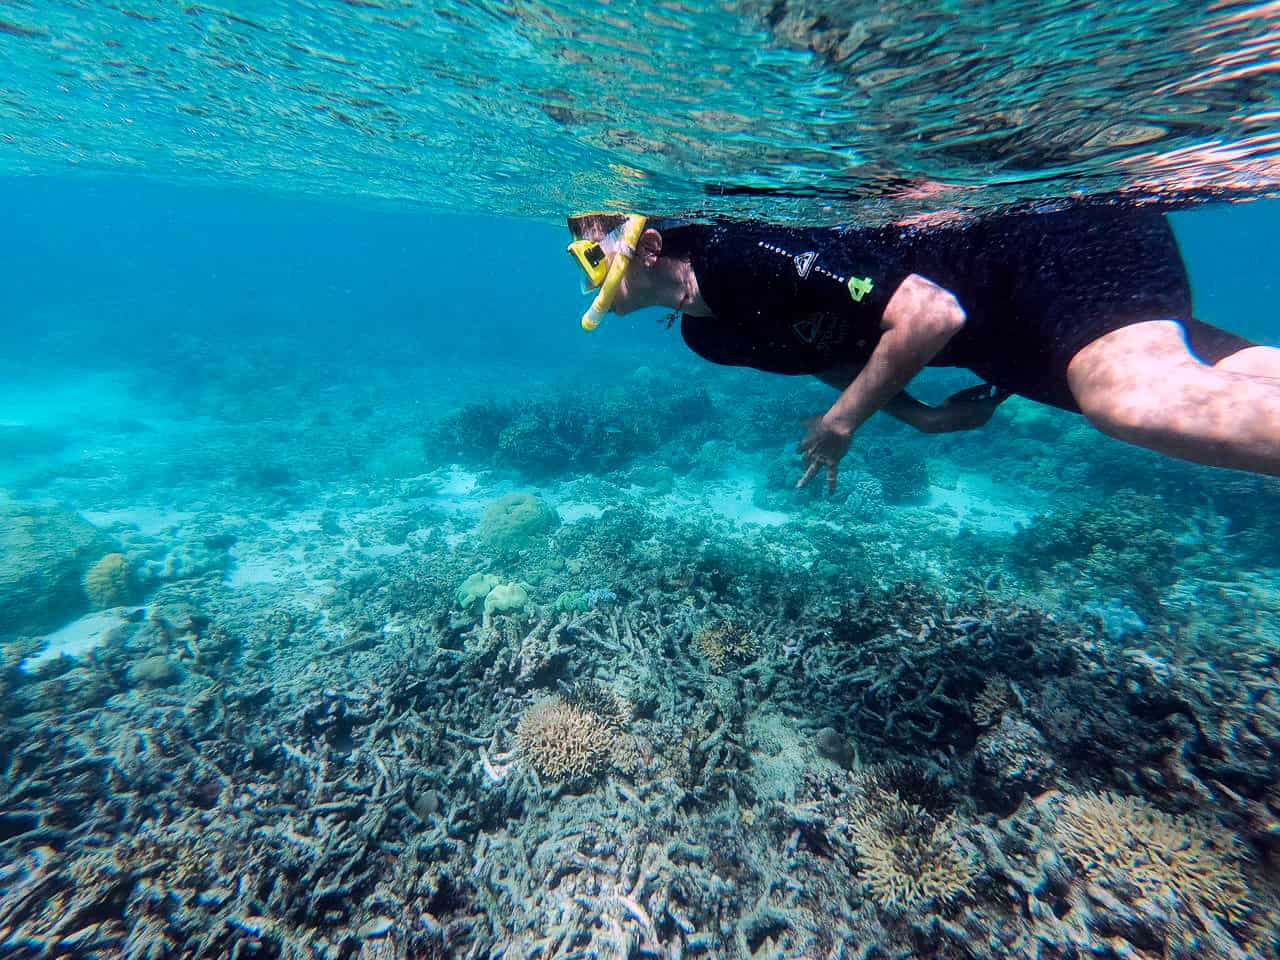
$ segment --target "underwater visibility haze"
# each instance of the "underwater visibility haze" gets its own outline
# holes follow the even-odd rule
[[[661,309],[610,317],[588,335],[563,218],[588,208],[805,226],[964,222],[997,212],[1094,204],[1168,208],[1202,321],[1278,346],[1277,5],[1228,3],[612,3],[368,0],[207,4],[26,2],[0,3],[0,272],[0,958],[778,958],[1270,958],[1280,953],[1280,479],[1173,460],[1104,436],[1079,415],[1012,396],[981,430],[927,435],[880,415],[857,431],[834,493],[797,485],[804,420],[831,407],[836,392],[815,380],[710,364],[688,349]],[[960,368],[931,368],[911,388],[933,403],[977,382]]]

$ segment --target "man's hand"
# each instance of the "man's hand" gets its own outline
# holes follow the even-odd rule
[[[834,494],[837,484],[839,462],[846,454],[851,444],[853,431],[842,427],[830,420],[829,415],[810,417],[806,422],[806,434],[798,448],[806,467],[805,473],[797,483],[797,489],[804,488],[824,467],[827,471],[828,493]]]

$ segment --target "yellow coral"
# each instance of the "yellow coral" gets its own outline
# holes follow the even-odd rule
[[[542,775],[556,780],[595,774],[608,762],[612,745],[616,734],[605,720],[595,714],[567,702],[561,696],[555,695],[528,707],[521,716],[516,729],[516,748],[520,755]]]
[[[84,577],[84,590],[94,608],[104,609],[127,603],[130,595],[130,572],[127,559],[124,554],[116,552],[105,555],[90,568]]]
[[[694,636],[694,644],[715,671],[722,672],[729,663],[744,663],[755,658],[759,652],[759,642],[752,631],[729,623],[719,623],[701,628]]]
[[[1182,900],[1196,902],[1238,924],[1249,913],[1248,887],[1238,864],[1246,857],[1246,849],[1235,834],[1217,825],[1188,816],[1168,814],[1135,797],[1117,795],[1109,792],[1069,795],[1060,799],[1057,835],[1064,850],[1092,879],[1103,882],[1121,880],[1134,884],[1147,898],[1163,899],[1171,892]]]
[[[862,881],[870,894],[882,907],[895,911],[913,911],[935,906],[945,906],[957,900],[967,892],[979,871],[974,859],[959,841],[954,814],[939,821],[918,806],[904,802],[896,793],[889,791],[876,798],[865,797],[851,806],[850,832]]]

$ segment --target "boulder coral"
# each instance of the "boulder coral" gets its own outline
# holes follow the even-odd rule
[[[84,591],[94,609],[104,609],[122,605],[130,601],[132,576],[128,561],[123,553],[114,552],[101,557],[87,572],[84,579]]]
[[[35,634],[55,627],[83,611],[85,604],[83,577],[89,564],[109,548],[98,530],[73,512],[31,508],[18,503],[0,503],[0,635]]]
[[[514,613],[524,609],[529,599],[528,592],[522,584],[516,583],[494,585],[485,598],[484,609],[484,616],[487,622],[496,613]]]
[[[464,609],[469,609],[478,602],[483,601],[493,589],[501,583],[501,578],[495,574],[477,572],[469,576],[459,587],[454,594],[458,606]]]
[[[544,500],[530,493],[519,492],[508,494],[491,504],[484,512],[479,526],[479,539],[486,547],[501,552],[514,552],[528,547],[535,539],[546,535],[559,525],[559,517],[555,509]]]

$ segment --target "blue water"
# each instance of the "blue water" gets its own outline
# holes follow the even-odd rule
[[[583,304],[563,249],[566,233],[562,224],[423,212],[239,191],[170,186],[138,178],[18,178],[0,182],[0,199],[9,223],[0,248],[10,281],[4,290],[4,329],[18,342],[43,335],[53,317],[72,326],[85,312],[110,317],[111,333],[93,346],[110,350],[112,340],[131,351],[143,346],[129,338],[189,329],[218,335],[260,330],[267,315],[274,330],[388,355],[426,357],[481,347],[492,338],[516,335],[539,364],[580,355],[598,361],[619,351],[669,341],[654,324],[623,320],[600,338],[583,337],[575,322]],[[1266,343],[1280,339],[1272,308],[1280,252],[1269,240],[1280,214],[1266,201],[1195,209],[1172,217],[1192,278],[1198,313],[1205,319]]]
[[[930,436],[878,415],[857,432],[834,494],[795,489],[804,422],[836,398],[819,382],[711,365],[692,354],[659,308],[609,318],[589,335],[561,218],[585,204],[846,224],[1099,192],[1206,202],[1171,214],[1202,320],[1279,347],[1280,212],[1272,154],[1274,11],[1265,6],[1015,4],[960,9],[778,4],[447,4],[437,8],[365,1],[201,7],[9,4],[0,10],[0,43],[15,77],[0,99],[0,942],[0,958],[821,958],[1280,957],[1280,891],[1274,868],[1280,793],[1280,480],[1166,458],[1103,436],[1080,416],[1011,398],[982,430]],[[926,369],[911,388],[934,404],[976,381],[962,369]]]

